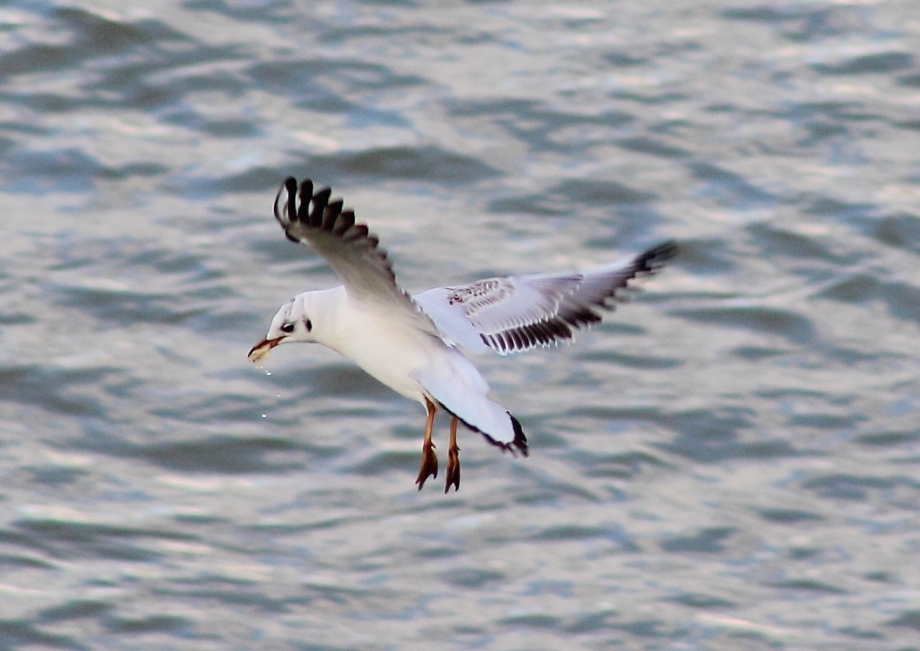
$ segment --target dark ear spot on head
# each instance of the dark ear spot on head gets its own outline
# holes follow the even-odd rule
[[[304,324],[307,332],[311,332],[312,330],[312,324],[310,320],[310,319],[305,318],[304,320]]]

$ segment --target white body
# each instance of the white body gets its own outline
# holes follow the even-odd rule
[[[268,339],[277,339],[279,343],[296,342],[320,343],[350,359],[371,376],[400,394],[425,405],[427,400],[439,405],[490,440],[504,446],[520,440],[519,426],[505,409],[488,398],[489,385],[470,361],[455,347],[427,328],[428,322],[421,313],[397,309],[382,302],[353,299],[341,286],[328,290],[306,292],[297,296],[279,310],[271,324]],[[282,327],[286,325],[294,329],[285,336]]]
[[[404,313],[379,304],[350,300],[343,286],[330,290],[304,293],[297,296],[294,301],[302,303],[309,312],[322,315],[322,320],[314,319],[313,335],[317,343],[321,343],[353,361],[370,375],[399,394],[424,404],[426,391],[413,376],[418,369],[425,367],[445,354],[447,347],[441,340],[417,328],[416,324]]]

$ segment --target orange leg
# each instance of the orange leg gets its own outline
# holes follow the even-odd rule
[[[437,477],[438,471],[438,462],[437,457],[434,451],[434,445],[432,441],[432,433],[436,410],[436,406],[426,398],[427,420],[425,434],[422,447],[422,459],[419,473],[416,483],[420,491],[429,476]]]
[[[460,473],[459,448],[457,444],[457,435],[458,419],[455,417],[451,417],[450,432],[449,456],[446,479],[445,492],[447,494],[452,484],[455,488],[455,491],[459,490],[460,480]]]

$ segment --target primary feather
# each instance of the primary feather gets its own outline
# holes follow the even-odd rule
[[[311,247],[324,257],[342,281],[347,293],[358,299],[378,303],[393,302],[401,306],[430,332],[436,332],[434,325],[422,314],[410,296],[398,285],[389,259],[385,250],[379,246],[379,239],[362,223],[356,223],[354,211],[343,209],[343,201],[339,199],[330,200],[331,188],[324,187],[314,192],[313,182],[305,179],[299,186],[293,177],[288,177],[281,185],[274,203],[274,215],[283,228],[288,239]]]

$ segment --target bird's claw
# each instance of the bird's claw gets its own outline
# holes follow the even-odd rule
[[[421,490],[425,482],[429,476],[437,478],[438,470],[438,460],[434,450],[434,443],[427,443],[423,445],[422,454],[422,459],[419,474],[415,483],[418,485],[418,490]]]
[[[460,473],[459,448],[453,448],[449,450],[449,455],[446,475],[445,494],[449,492],[451,486],[455,486],[455,492],[459,490],[460,482]]]

